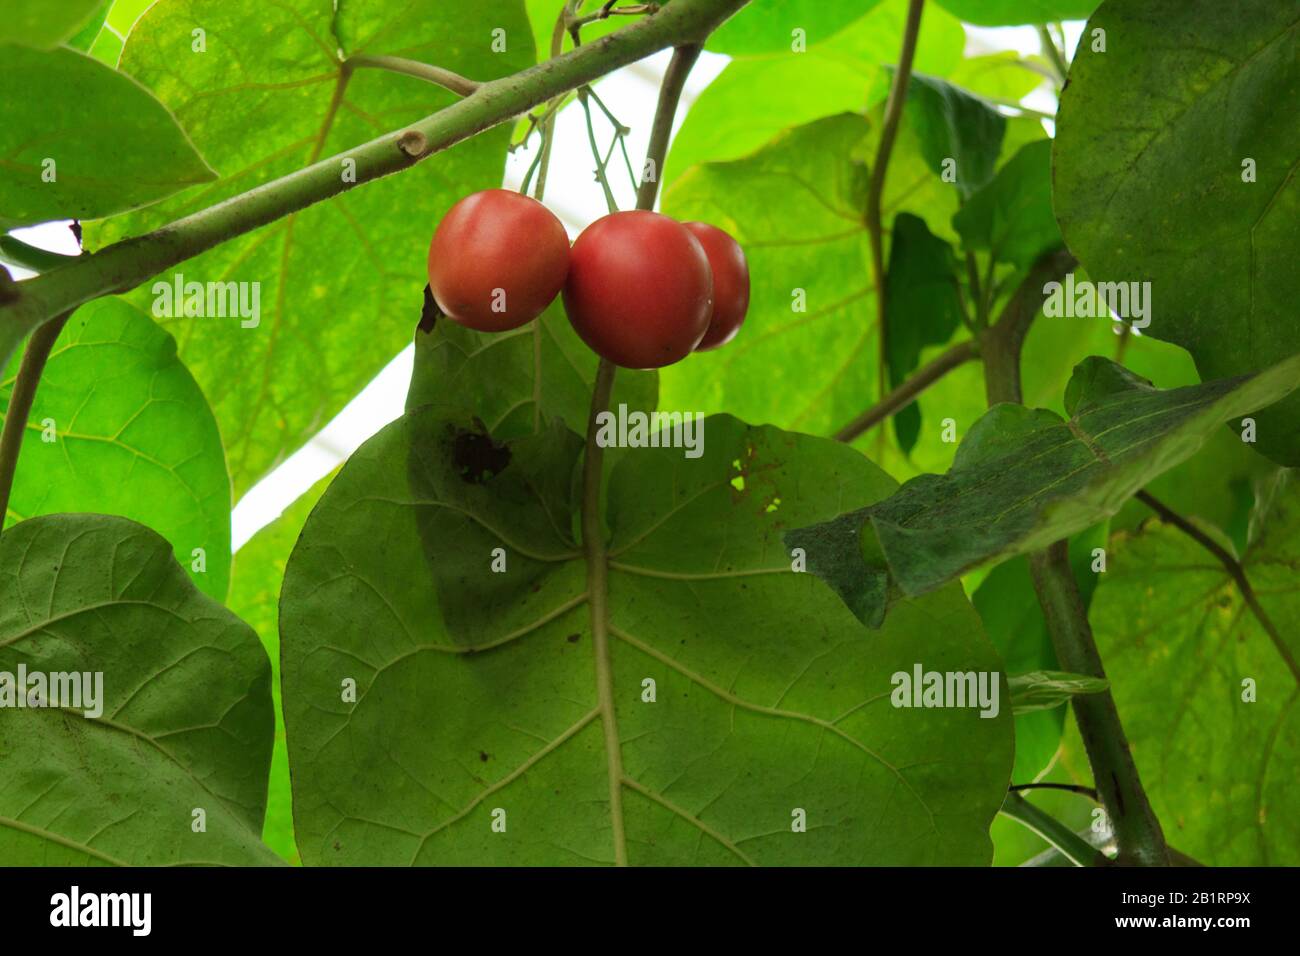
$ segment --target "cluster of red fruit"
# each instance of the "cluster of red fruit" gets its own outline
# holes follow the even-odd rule
[[[745,317],[749,296],[748,266],[742,248],[726,232],[702,222],[681,223],[652,211],[613,212],[588,226],[570,247],[563,225],[544,205],[519,193],[497,189],[476,193],[457,202],[437,227],[430,248],[428,268],[431,291],[440,310],[453,321],[477,331],[498,332],[520,327],[540,315],[561,291],[570,322],[592,351],[622,367],[645,369],[671,365],[693,352],[717,347],[733,339]]]

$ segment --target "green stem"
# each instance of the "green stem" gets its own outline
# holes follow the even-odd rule
[[[691,69],[700,55],[701,48],[700,44],[685,44],[675,49],[662,81],[657,109],[651,130],[647,156],[647,162],[637,194],[637,209],[652,210],[658,190],[677,105]]]
[[[1101,693],[1075,696],[1072,704],[1081,736],[1091,764],[1095,785],[1116,837],[1118,849],[1117,863],[1133,865],[1169,865],[1169,856],[1163,833],[1142,786],[1113,697],[1109,690]],[[1031,574],[1061,668],[1068,672],[1107,679],[1068,557],[1067,542],[1061,541],[1029,556]]]
[[[344,69],[374,68],[418,78],[433,83],[461,96],[469,96],[478,90],[482,84],[440,67],[401,57],[381,55],[356,55],[348,58],[343,64]]]
[[[904,408],[919,395],[954,369],[978,356],[978,343],[973,340],[965,340],[952,347],[915,372],[906,380],[875,404],[835,433],[834,440],[850,442]]]
[[[98,296],[128,291],[157,274],[219,244],[360,185],[401,170],[553,98],[666,47],[701,41],[713,27],[745,4],[746,0],[677,0],[660,11],[571,52],[508,77],[483,83],[473,94],[417,122],[203,209],[143,236],[119,242],[92,255],[81,257],[54,272],[15,284],[13,300],[0,305],[0,364],[5,363],[22,338],[46,321]],[[356,183],[344,182],[339,170],[345,157],[355,161]]]
[[[1064,86],[1068,73],[1068,64],[1046,25],[1039,25],[1038,30],[1042,51],[1052,67],[1058,89]]]
[[[11,235],[0,235],[0,262],[6,263],[40,273],[44,273],[72,262],[78,257],[51,252],[28,244]]]
[[[1015,793],[1009,793],[1001,810],[1003,814],[1015,820],[1036,833],[1056,848],[1077,866],[1104,866],[1110,863],[1103,854],[1063,824]]]
[[[70,312],[42,325],[32,333],[22,359],[9,402],[0,439],[0,528],[7,513],[19,456],[35,395],[48,357],[68,318]]]
[[[886,314],[885,268],[883,246],[882,197],[887,168],[907,95],[919,30],[924,0],[910,0],[899,59],[886,104],[880,138],[871,171],[866,206],[866,224],[870,240],[873,280],[875,285],[877,322],[879,341],[879,393],[883,398],[888,387],[888,367],[889,341]]]
[[[578,94],[579,101],[584,112],[588,137],[590,146],[596,166],[595,172],[596,178],[603,190],[609,213],[618,211],[617,203],[608,180],[606,169],[606,161],[601,157],[593,123],[592,115],[585,88],[581,88]]]
[[[1168,865],[1169,859],[1163,833],[1142,787],[1112,695],[1110,691],[1074,697],[1072,705],[1092,769],[1096,788],[1116,835],[1120,864]],[[1067,543],[1062,541],[1029,556],[1032,579],[1062,670],[1105,679],[1105,674],[1068,556]],[[990,406],[1001,402],[1022,403],[1020,365],[1021,349],[1030,325],[1041,309],[1044,285],[1072,268],[1073,258],[1062,248],[1041,258],[1014,294],[999,319],[983,337],[982,352],[985,363],[986,395]]]
[[[1045,295],[1042,288],[1049,282],[1058,280],[1074,266],[1075,260],[1069,252],[1062,248],[1047,254],[1036,263],[1003,308],[997,319],[982,335],[981,350],[985,366],[986,399],[990,406],[1003,402],[1018,404],[1022,402],[1020,363],[1023,344],[1032,323],[1041,310]]]
[[[1100,798],[1097,792],[1094,788],[1072,784],[1047,782],[1036,782],[1024,784],[1013,785],[1008,789],[1012,792],[1020,792],[1028,790],[1043,789],[1057,790],[1075,793],[1086,796],[1095,802],[1099,802]]]

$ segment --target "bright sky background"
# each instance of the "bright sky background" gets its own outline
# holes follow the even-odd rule
[[[247,492],[232,511],[232,546],[237,551],[257,530],[272,521],[315,482],[326,475],[374,433],[401,415],[412,368],[412,347],[408,346],[350,403],[308,443]],[[559,114],[545,203],[561,218],[572,237],[607,211],[603,193],[592,177],[592,162],[581,108],[575,102]],[[634,124],[634,118],[652,116],[656,104],[659,82],[671,55],[668,50],[609,75],[597,85],[598,92],[614,114],[633,128],[626,144],[636,169],[647,148],[648,123]],[[984,28],[967,27],[967,55],[1013,50],[1025,55],[1040,53],[1040,41],[1035,27]],[[76,255],[78,250],[66,221],[14,231],[25,242],[56,252]],[[677,126],[699,93],[724,69],[729,58],[705,52],[694,67],[683,95]],[[508,158],[503,185],[516,189],[535,152],[536,136],[532,147]],[[1048,113],[1055,112],[1055,95],[1046,82],[1021,101],[1025,106]],[[611,178],[620,208],[632,208],[636,199],[625,176]],[[1083,29],[1083,22],[1066,23],[1067,48],[1073,50]],[[32,274],[11,266],[13,277],[20,279]]]

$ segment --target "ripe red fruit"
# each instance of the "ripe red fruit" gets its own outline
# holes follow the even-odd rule
[[[734,338],[745,318],[749,301],[750,283],[747,261],[741,246],[725,231],[704,222],[688,222],[683,225],[699,240],[705,251],[713,274],[714,301],[712,314],[707,332],[695,350],[703,351],[719,347]]]
[[[699,240],[681,224],[665,216],[647,211],[615,212],[596,221],[581,233],[571,250],[569,274],[562,293],[566,311],[577,333],[594,351],[618,365],[630,368],[659,368],[681,360],[693,350],[706,333],[712,306],[713,283],[707,255]]]
[[[569,242],[564,228],[556,216],[538,201],[510,190],[492,189],[470,195],[457,202],[439,223],[430,246],[428,262],[429,286],[440,310],[451,320],[478,331],[497,332],[518,328],[540,315],[560,291],[569,268]]]

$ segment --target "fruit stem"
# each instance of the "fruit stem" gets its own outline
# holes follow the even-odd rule
[[[0,528],[8,512],[8,507],[20,451],[37,388],[48,357],[71,313],[66,313],[37,328],[30,336],[11,395],[0,439]]]
[[[662,81],[657,108],[651,131],[645,167],[637,195],[637,209],[653,211],[678,102],[690,71],[698,58],[702,48],[700,44],[686,44],[675,49]]]

